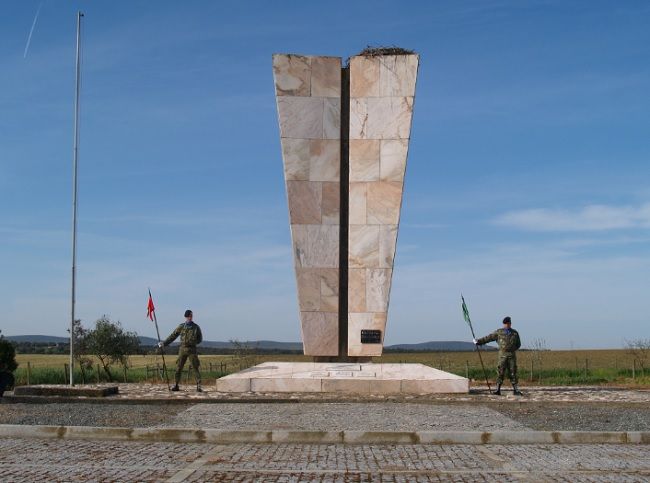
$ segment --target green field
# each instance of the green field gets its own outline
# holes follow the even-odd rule
[[[643,371],[626,350],[534,351],[520,351],[518,355],[519,377],[522,385],[572,385],[587,384],[650,387],[650,369]],[[485,379],[477,353],[467,352],[425,352],[421,353],[388,353],[381,357],[373,358],[374,362],[400,363],[420,363],[469,378],[479,384]],[[65,355],[17,354],[19,366],[16,375],[18,384],[37,383],[66,383],[64,368],[70,359]],[[230,355],[200,355],[203,377],[207,381],[264,361],[312,361],[311,356],[270,354],[241,357]],[[162,364],[162,358],[156,355],[130,356],[130,366],[126,374],[120,366],[112,367],[112,375],[116,381],[161,381],[158,369]],[[481,352],[490,381],[495,379],[496,352]],[[93,368],[84,375],[87,382],[102,382],[107,379],[103,371],[97,371],[97,360]],[[169,354],[166,358],[168,368],[173,372],[176,356]],[[80,381],[82,376],[79,372],[75,379]]]

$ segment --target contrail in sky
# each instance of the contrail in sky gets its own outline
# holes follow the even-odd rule
[[[33,32],[43,3],[42,1],[39,5],[32,24],[28,37],[26,45],[24,52],[24,57],[25,59],[30,45]]]

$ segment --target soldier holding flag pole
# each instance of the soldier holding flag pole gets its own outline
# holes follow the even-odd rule
[[[501,395],[501,388],[506,370],[508,371],[513,388],[513,395],[522,395],[518,387],[516,352],[521,346],[520,337],[517,331],[511,328],[511,318],[506,316],[503,320],[503,328],[498,329],[488,336],[483,337],[477,340],[474,336],[473,342],[477,347],[492,341],[497,341],[499,349],[497,373],[498,371],[497,382],[497,388],[494,394]]]
[[[155,312],[155,308],[150,289],[149,290],[149,296],[147,308],[147,317],[155,323],[156,333],[157,333],[158,345],[162,357],[163,365],[163,370],[168,388],[168,390],[171,390],[170,384],[166,367],[164,352],[161,341],[157,322],[157,318]]]

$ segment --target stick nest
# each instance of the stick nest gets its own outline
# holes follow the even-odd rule
[[[370,57],[390,55],[406,55],[415,54],[415,51],[395,46],[380,46],[376,47],[368,46],[357,55],[361,56]]]

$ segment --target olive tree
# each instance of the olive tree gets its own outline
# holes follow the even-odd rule
[[[80,319],[76,319],[73,324],[72,329],[74,349],[74,357],[77,365],[80,369],[82,376],[82,382],[85,383],[87,378],[86,375],[87,371],[92,371],[93,363],[93,359],[89,356],[90,354],[88,346],[88,337],[89,330],[84,327],[83,326]]]
[[[95,328],[87,332],[84,336],[84,344],[88,352],[98,358],[109,381],[114,381],[110,370],[110,366],[115,363],[121,364],[125,370],[128,366],[128,356],[137,353],[140,348],[140,342],[138,336],[135,332],[129,332],[124,330],[119,321],[113,323],[107,316],[103,316],[95,322]]]

